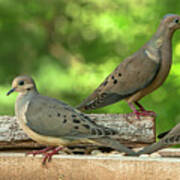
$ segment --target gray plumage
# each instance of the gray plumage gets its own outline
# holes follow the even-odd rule
[[[119,151],[125,152],[131,155],[135,155],[135,152],[124,146],[114,139],[111,139],[119,133],[112,129],[98,125],[92,121],[89,117],[77,110],[61,101],[48,97],[40,95],[37,90],[34,81],[30,77],[24,76],[20,76],[15,78],[12,84],[13,89],[9,91],[11,92],[15,91],[19,92],[15,107],[16,116],[19,121],[22,128],[30,137],[41,144],[53,146],[66,146],[70,144],[77,144],[80,142],[87,142],[101,144],[105,146],[110,147]]]
[[[135,108],[132,108],[134,103],[138,102],[142,98],[156,89],[163,84],[169,72],[171,66],[172,60],[172,37],[175,31],[180,28],[180,16],[171,14],[165,16],[156,32],[149,42],[148,42],[141,48],[135,53],[131,56],[127,58],[120,64],[116,68],[100,85],[97,89],[80,104],[76,107],[81,110],[87,110],[94,109],[106,106],[119,101],[123,99],[127,101],[131,108],[135,111]],[[143,109],[139,106],[143,111]]]

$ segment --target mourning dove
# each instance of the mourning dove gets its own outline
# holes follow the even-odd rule
[[[159,27],[156,32],[150,40],[141,48],[135,53],[131,56],[127,58],[115,68],[115,69],[100,85],[96,90],[79,105],[78,104],[77,109],[82,110],[87,110],[94,109],[109,105],[117,102],[123,99],[127,102],[130,107],[137,116],[142,115],[155,115],[155,113],[151,111],[146,111],[143,107],[138,101],[146,95],[150,93],[159,87],[165,80],[169,72],[171,66],[172,60],[172,47],[171,43],[172,36],[175,31],[180,28],[180,16],[172,14],[168,14],[162,20]],[[138,111],[134,105],[135,104],[140,108]]]
[[[26,132],[29,137],[41,144],[51,146],[38,152],[45,153],[46,151],[53,150],[51,153],[46,153],[44,160],[44,164],[48,158],[49,161],[52,155],[58,152],[63,146],[72,145],[79,143],[91,143],[100,144],[109,147],[113,148],[119,151],[122,151],[130,155],[134,155],[136,153],[118,142],[118,141],[111,139],[119,134],[116,131],[112,129],[98,125],[91,120],[88,116],[61,101],[48,97],[40,95],[37,90],[35,83],[31,77],[25,76],[18,76],[13,80],[12,85],[12,89],[6,94],[8,95],[15,91],[19,93],[15,106],[15,110],[16,116],[20,123],[21,128]]]
[[[136,153],[139,155],[142,154],[150,154],[154,152],[167,147],[171,145],[173,145],[180,144],[180,123],[176,125],[173,129],[166,132],[162,133],[158,136],[160,139],[160,141],[153,144],[149,146],[147,146],[143,149]]]

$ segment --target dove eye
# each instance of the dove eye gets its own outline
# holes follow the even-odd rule
[[[178,24],[179,23],[179,19],[175,19],[174,22]]]
[[[18,84],[21,86],[24,85],[24,81],[20,81]]]

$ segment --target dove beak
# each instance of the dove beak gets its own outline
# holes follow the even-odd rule
[[[8,91],[6,95],[8,96],[9,95],[14,92],[16,88],[12,88],[12,89]]]

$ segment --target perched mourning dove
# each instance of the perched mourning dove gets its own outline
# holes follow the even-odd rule
[[[77,109],[82,110],[87,110],[94,109],[109,105],[113,103],[117,102],[123,99],[128,103],[130,107],[137,116],[142,115],[155,115],[155,113],[151,111],[147,111],[138,102],[141,98],[150,93],[159,87],[165,80],[169,72],[171,66],[172,60],[172,47],[171,42],[172,36],[175,31],[180,28],[180,16],[172,14],[167,14],[163,19],[157,31],[149,41],[141,48],[135,53],[131,56],[127,58],[121,63],[117,66],[115,70],[104,80],[96,90],[79,105],[78,104]],[[141,109],[137,110],[135,107],[133,103],[134,103]]]
[[[51,146],[42,151],[41,149],[40,153],[44,153],[47,151],[52,150],[54,146],[62,146],[55,149],[52,153],[46,153],[44,164],[48,158],[50,160],[52,155],[56,153],[64,146],[80,143],[86,142],[92,143],[99,144],[116,149],[116,150],[125,152],[130,155],[135,155],[135,152],[124,146],[117,141],[112,139],[113,137],[119,135],[115,130],[95,124],[89,117],[77,110],[61,101],[48,97],[40,95],[37,90],[35,83],[31,77],[25,76],[18,76],[13,80],[12,85],[12,89],[6,94],[8,95],[15,91],[19,93],[15,106],[15,110],[16,116],[20,123],[21,128],[26,132],[29,137],[41,144]]]
[[[149,154],[172,145],[180,144],[180,123],[176,125],[173,129],[166,132],[162,133],[157,137],[160,138],[160,141],[153,144],[149,146],[147,146],[143,149],[136,153],[139,155],[142,154]]]

